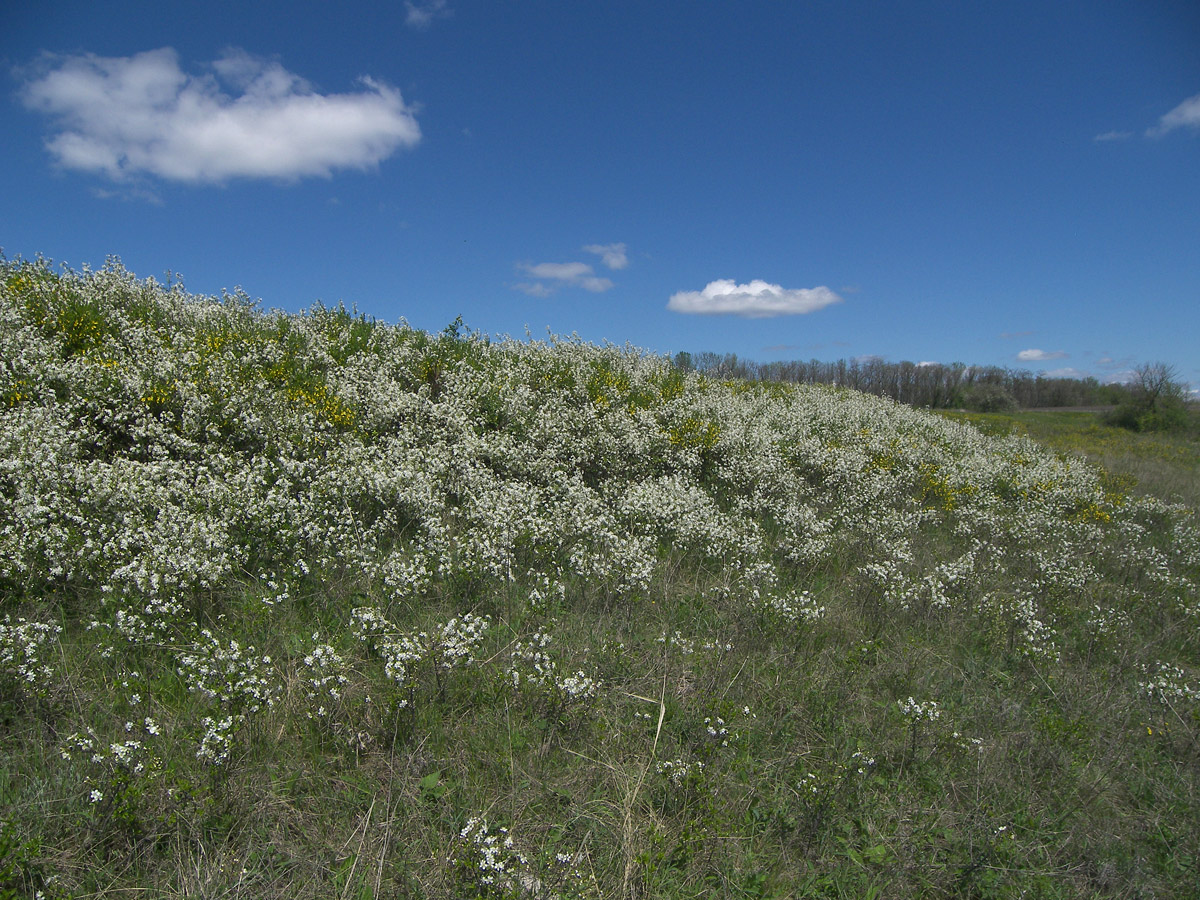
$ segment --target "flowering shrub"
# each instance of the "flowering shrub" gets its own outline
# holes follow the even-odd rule
[[[49,664],[42,662],[40,654],[48,643],[57,638],[62,630],[60,626],[48,623],[31,622],[22,617],[14,623],[7,614],[0,626],[0,677],[7,678],[23,691],[36,694],[48,686],[54,673],[53,669]]]
[[[253,645],[243,649],[235,639],[225,643],[216,637],[206,628],[199,632],[202,640],[195,642],[190,652],[181,654],[178,659],[178,673],[192,690],[218,703],[224,708],[247,713],[256,713],[265,707],[273,707],[280,689],[269,655],[257,656]]]
[[[594,883],[582,869],[577,855],[559,852],[553,854],[539,866],[518,850],[509,828],[501,827],[491,831],[486,819],[480,816],[472,816],[458,833],[451,862],[458,880],[459,890],[455,896],[479,898],[504,898],[510,900],[549,898],[581,898],[598,896]]]
[[[511,652],[507,676],[514,689],[530,688],[550,707],[554,715],[560,715],[570,706],[584,703],[596,697],[600,687],[598,680],[581,671],[565,676],[559,674],[557,663],[550,655],[547,648],[553,637],[545,630],[538,630],[525,641],[516,641]]]
[[[345,686],[349,680],[346,673],[347,668],[344,660],[331,645],[319,643],[320,637],[319,631],[312,635],[313,648],[302,660],[305,670],[303,687],[308,704],[305,713],[308,718],[329,718],[342,703]]]
[[[815,823],[873,768],[866,759],[761,765],[755,744],[798,727],[812,743],[877,704],[859,702],[886,682],[886,709],[903,720],[912,758],[922,731],[979,762],[985,739],[959,735],[935,701],[895,700],[890,676],[909,664],[886,630],[908,626],[919,641],[949,640],[993,655],[987,667],[1008,690],[1063,690],[1056,670],[1094,657],[1107,696],[1144,697],[1172,708],[1196,702],[1195,651],[1186,638],[1200,614],[1200,534],[1194,510],[1135,495],[1078,458],[1055,454],[1019,434],[994,435],[888,401],[830,387],[718,382],[636,349],[568,340],[491,340],[454,329],[438,337],[319,306],[299,315],[262,310],[241,292],[208,299],[134,278],[115,262],[95,272],[53,274],[45,264],[0,262],[0,703],[42,693],[46,713],[10,740],[37,743],[40,729],[80,730],[49,763],[73,768],[74,780],[48,769],[41,781],[90,810],[112,814],[118,795],[144,784],[170,745],[187,749],[169,760],[179,784],[220,783],[236,761],[292,752],[287,736],[343,727],[366,753],[388,744],[390,768],[402,766],[404,732],[349,719],[382,690],[396,709],[454,701],[454,722],[471,721],[472,689],[489,703],[521,698],[554,713],[586,708],[598,726],[562,737],[601,745],[565,748],[617,779],[626,759],[638,759],[665,805],[693,811],[702,792],[713,817],[736,799],[725,783],[752,772],[781,773],[776,797],[803,796]],[[479,818],[459,836],[458,852],[478,896],[548,893],[521,880],[527,863]],[[809,681],[846,711],[792,710],[796,695],[770,704],[772,729],[728,725],[746,696],[697,712],[695,698],[774,688]],[[596,670],[536,625],[570,616],[597,623]],[[551,747],[516,726],[478,744],[509,753],[506,778],[557,767],[519,758],[521,747]],[[627,843],[610,855],[630,860],[616,896],[635,891],[637,791],[629,790]],[[618,705],[631,696],[659,712],[630,730]],[[673,750],[623,745],[648,732]],[[981,679],[948,649],[945,666]],[[1016,717],[1032,700],[1022,697],[995,715]],[[411,757],[463,743],[438,738]],[[279,703],[286,671],[293,704]],[[375,837],[364,824],[359,849]]]
[[[352,611],[351,628],[361,641],[369,643],[384,661],[386,676],[402,687],[408,685],[410,672],[423,661],[428,662],[440,693],[442,689],[442,673],[457,668],[467,668],[476,662],[475,655],[490,624],[490,619],[469,613],[451,619],[430,631],[400,631],[386,619],[378,609],[363,607]],[[408,705],[407,698],[398,700],[400,708]]]

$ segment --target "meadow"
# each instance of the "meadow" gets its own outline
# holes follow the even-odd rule
[[[58,271],[39,261],[3,261],[0,281],[0,897],[411,898],[960,897],[1193,897],[1200,879],[1200,523],[1196,518],[1195,443],[1159,455],[1113,434],[1105,466],[1086,458],[1100,437],[1034,440],[1034,419],[958,421],[841,388],[713,380],[636,349],[563,339],[490,340],[454,324],[436,335],[319,305],[299,315],[264,310],[241,293],[210,299],[130,275],[115,260],[99,271]]]

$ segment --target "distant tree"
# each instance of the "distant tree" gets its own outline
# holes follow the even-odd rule
[[[1007,412],[1017,408],[1017,402],[1013,395],[1001,384],[989,381],[974,383],[963,389],[960,395],[960,403],[963,408],[980,412]]]
[[[1141,364],[1134,371],[1134,376],[1129,385],[1129,396],[1106,417],[1107,423],[1137,431],[1173,431],[1183,429],[1187,425],[1186,387],[1178,378],[1174,367],[1161,362]]]

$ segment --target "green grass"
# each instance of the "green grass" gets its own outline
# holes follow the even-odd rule
[[[968,417],[974,427],[844,390],[710,381],[631,348],[487,341],[452,328],[437,337],[318,306],[302,316],[261,312],[243,297],[197,298],[135,280],[117,266],[80,276],[9,262],[0,279],[0,701],[0,897],[396,898],[1192,897],[1200,880],[1200,613],[1195,441],[1121,433],[1067,412]]]

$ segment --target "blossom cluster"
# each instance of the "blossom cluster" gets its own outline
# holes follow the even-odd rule
[[[1200,687],[1194,686],[1190,683],[1186,672],[1181,667],[1159,661],[1152,670],[1146,665],[1142,665],[1142,673],[1149,677],[1144,681],[1139,681],[1139,689],[1144,696],[1164,704],[1169,704],[1173,701],[1185,700],[1195,702],[1200,701]]]
[[[305,696],[309,704],[305,714],[309,718],[327,718],[331,713],[331,708],[342,701],[343,690],[348,681],[346,662],[331,645],[320,642],[320,633],[315,631],[311,638],[314,646],[302,661],[307,671],[304,683]]]
[[[190,651],[179,655],[177,672],[191,689],[226,708],[253,713],[274,705],[280,689],[270,656],[258,656],[253,646],[242,648],[236,640],[224,642],[207,629],[201,629],[200,639],[194,643]]]
[[[50,665],[41,661],[40,653],[45,646],[61,634],[62,628],[56,624],[30,621],[21,616],[15,623],[7,614],[0,626],[0,674],[12,679],[24,689],[35,691],[48,685],[54,673]]]
[[[546,630],[538,629],[527,640],[514,642],[506,675],[515,690],[527,685],[551,696],[553,702],[560,707],[590,700],[596,697],[600,687],[599,681],[580,670],[565,676],[559,674],[558,665],[547,649],[553,638]]]
[[[484,816],[471,816],[457,834],[453,853],[450,860],[463,887],[472,891],[472,896],[518,898],[597,897],[594,881],[583,870],[578,854],[555,852],[539,864],[532,861],[517,848],[513,833],[506,827],[491,828]]]
[[[369,643],[384,661],[386,675],[400,686],[408,684],[409,675],[414,666],[426,660],[431,663],[435,673],[468,667],[476,662],[475,654],[481,645],[490,624],[490,618],[467,613],[452,618],[429,631],[421,630],[402,631],[390,622],[378,608],[360,607],[352,611],[350,627],[360,641]],[[407,700],[400,699],[400,706],[407,705]]]

